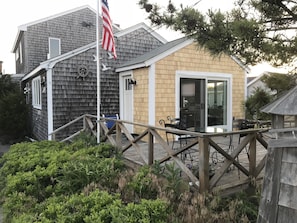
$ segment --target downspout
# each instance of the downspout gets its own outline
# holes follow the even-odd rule
[[[48,68],[46,73],[47,93],[47,106],[48,130],[48,140],[52,140],[52,138],[53,138],[51,134],[53,131],[53,97],[52,84],[53,68],[51,67],[49,68]]]

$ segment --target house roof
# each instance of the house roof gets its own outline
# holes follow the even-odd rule
[[[43,69],[49,69],[53,67],[59,62],[67,59],[86,51],[97,46],[96,42],[94,42],[87,45],[81,47],[74,50],[58,56],[47,60],[43,62],[37,67],[29,73],[22,78],[22,82],[37,75],[39,74],[37,73]],[[144,23],[140,23],[136,25],[120,31],[114,34],[115,37],[118,37],[126,35],[138,29],[143,28],[147,30],[151,29]],[[166,41],[163,37],[156,33],[152,35],[154,36],[161,41],[161,42]],[[150,33],[152,34],[151,30]]]
[[[286,115],[297,115],[297,86],[296,86],[271,103],[265,106],[261,109],[261,111],[269,114]]]
[[[182,38],[177,39],[167,43],[153,50],[126,63],[122,64],[117,67],[116,72],[123,72],[129,70],[131,70],[143,67],[147,67],[151,65],[161,59],[193,43],[195,41],[192,39],[190,39],[186,37],[182,37]],[[232,56],[231,57],[232,59],[242,67],[245,71],[249,72],[249,68],[243,65],[243,63],[238,59]]]
[[[51,16],[47,17],[31,22],[18,26],[18,32],[15,40],[13,45],[12,52],[13,53],[15,52],[18,45],[19,40],[20,40],[23,33],[23,32],[27,31],[27,28],[33,25],[34,25],[51,20],[74,12],[87,8],[94,12],[95,14],[98,12],[88,5],[84,5],[73,9],[56,14]],[[113,25],[116,29],[120,29],[119,27],[114,24]]]
[[[119,66],[116,70],[116,72],[123,72],[123,71],[135,69],[149,66],[157,61],[186,46],[192,43],[194,41],[184,37],[167,43],[145,54],[127,62]]]
[[[161,42],[164,44],[168,42],[168,41],[159,34],[156,32],[150,27],[143,22],[137,24],[122,30],[116,34],[117,37],[121,37],[126,35],[132,32],[141,28],[145,29],[145,30],[156,38]]]

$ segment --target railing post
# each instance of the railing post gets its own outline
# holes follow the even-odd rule
[[[249,155],[248,153],[249,161],[249,171],[250,177],[251,177],[255,178],[256,176],[256,154],[257,156],[256,151],[256,133],[251,133],[252,135],[250,142],[249,149]]]
[[[86,115],[83,115],[83,128],[85,132],[86,130],[87,123],[86,119]]]
[[[119,123],[119,121],[115,121],[116,123],[116,143],[118,150],[119,148],[121,152],[122,149],[122,142],[121,144],[122,138],[121,129]]]
[[[200,181],[199,188],[199,192],[202,193],[207,192],[209,189],[209,140],[207,137],[203,136],[204,137],[199,137],[199,183]]]
[[[149,131],[148,138],[149,136],[148,143],[148,147],[149,151],[148,152],[148,165],[152,165],[154,161],[154,138],[152,133],[150,132]]]

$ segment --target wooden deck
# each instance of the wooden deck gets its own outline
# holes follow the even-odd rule
[[[156,161],[161,165],[165,165],[165,163],[173,163],[176,167],[180,169],[181,176],[191,185],[202,193],[207,192],[230,193],[246,188],[250,185],[262,180],[266,158],[266,153],[269,138],[268,129],[252,129],[222,133],[201,133],[151,126],[119,120],[113,120],[116,124],[110,129],[106,128],[105,121],[109,118],[103,118],[100,120],[101,132],[103,141],[107,141],[118,148],[123,154],[129,164],[133,167],[138,167],[144,165],[153,165]],[[96,135],[95,129],[96,125],[96,116],[85,115],[79,118],[83,120],[83,129],[72,135],[76,135],[83,130],[90,129],[92,133]],[[166,133],[176,135],[186,135],[189,139],[178,141],[167,141],[166,137]],[[125,125],[133,125],[140,133],[137,135],[131,135]],[[57,131],[53,131],[53,138],[54,138]]]
[[[236,166],[231,165],[218,182],[216,186],[212,191],[216,191],[228,194],[246,188],[250,182],[249,176],[240,171]],[[180,154],[179,157],[188,169],[192,171],[195,176],[199,176],[199,144],[197,144]],[[210,146],[209,167],[209,172],[210,178],[225,164],[225,159],[223,155]],[[212,137],[215,143],[220,146],[225,151],[229,154],[231,154],[239,143],[239,134],[234,134],[230,145],[230,136],[222,136]],[[144,165],[146,164],[140,156],[136,148],[133,147],[123,153],[125,157],[132,162],[140,165]],[[239,154],[236,159],[244,168],[249,169],[249,159],[248,155],[249,145],[247,145]],[[267,150],[261,143],[257,142],[256,148],[257,154],[256,165],[259,165],[262,160],[266,157]],[[162,145],[159,143],[154,143],[154,154],[155,160],[161,160],[168,155],[167,152],[162,149]],[[148,150],[149,142],[141,142],[139,145],[142,152],[148,160]],[[194,184],[181,169],[181,173],[185,180],[188,180],[190,185]],[[173,147],[173,152],[178,150],[180,145],[178,141],[175,141]],[[257,181],[262,181],[264,170],[261,171],[257,177]],[[124,138],[122,140],[124,147],[128,145],[129,141]],[[265,140],[269,140],[270,136],[264,134]],[[166,162],[174,163],[171,159]],[[170,142],[168,146],[172,147],[172,142]],[[191,143],[192,140],[188,140],[187,144]],[[181,145],[183,146],[185,142]]]
[[[135,164],[140,165],[152,165],[156,162],[163,164],[170,162],[180,169],[182,177],[201,192],[207,192],[232,193],[237,190],[245,188],[250,184],[254,184],[258,180],[262,180],[264,167],[266,158],[267,140],[269,140],[268,129],[253,129],[222,133],[201,133],[177,130],[128,122],[121,120],[117,120],[113,129],[107,129],[103,122],[101,126],[108,141],[119,148],[123,153],[126,159]],[[167,142],[165,132],[179,135],[183,134],[189,137],[188,141],[176,142],[172,145],[173,141]],[[135,137],[131,135],[125,127],[126,124],[131,124],[138,127],[138,129],[142,128],[142,133]]]

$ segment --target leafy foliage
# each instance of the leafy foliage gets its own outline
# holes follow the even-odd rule
[[[13,140],[21,138],[27,134],[28,128],[28,110],[23,96],[19,89],[17,84],[13,83],[9,75],[0,75],[0,135],[5,136],[6,140]]]
[[[134,223],[145,222],[247,222],[256,218],[257,210],[257,199],[250,202],[250,197],[246,198],[222,198],[210,195],[203,195],[190,191],[189,185],[186,185],[180,175],[179,169],[171,163],[165,165],[156,163],[153,167],[143,166],[136,172],[124,166],[122,157],[112,146],[105,144],[95,146],[83,141],[89,137],[84,135],[77,138],[75,142],[70,144],[48,141],[15,144],[0,160],[0,200],[3,204],[4,213],[6,222],[22,223],[27,222],[84,222],[88,223],[99,222],[129,222]]]
[[[270,103],[272,101],[273,97],[271,94],[260,88],[256,88],[253,95],[247,98],[247,99],[245,103],[246,111],[246,118],[249,119],[253,119],[268,120],[271,118],[269,114],[263,113],[261,112],[261,108],[266,105]]]
[[[296,75],[289,74],[273,73],[268,73],[270,74],[265,74],[261,79],[266,85],[269,88],[273,91],[276,91],[276,95],[279,95],[284,92],[289,90],[296,85]]]
[[[233,9],[229,12],[224,13],[219,10],[210,10],[206,13],[199,11],[199,2],[191,6],[184,6],[183,4],[179,7],[175,6],[172,1],[169,1],[167,7],[162,7],[157,4],[153,4],[146,0],[139,0],[139,6],[148,13],[148,18],[153,25],[159,26],[163,25],[177,31],[179,31],[187,36],[195,39],[199,45],[208,49],[215,55],[225,53],[235,55],[247,64],[255,64],[263,61],[267,61],[277,65],[292,63],[296,57],[297,46],[296,35],[293,31],[296,30],[297,14],[297,7],[296,3],[289,0],[264,0],[236,0]]]

